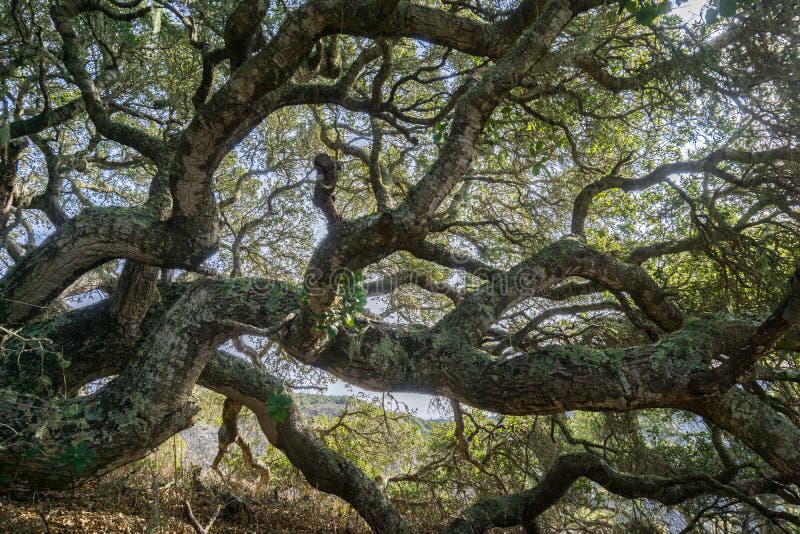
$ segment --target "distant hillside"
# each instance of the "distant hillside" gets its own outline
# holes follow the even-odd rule
[[[345,395],[330,395],[318,394],[296,393],[295,398],[297,405],[308,419],[313,419],[321,416],[336,417],[344,410],[349,398],[352,402],[365,402]],[[430,432],[432,424],[445,421],[444,419],[436,419],[428,420],[413,416],[409,416],[414,423],[421,428],[424,433]]]
[[[349,397],[345,395],[329,395],[301,393],[295,393],[295,401],[298,407],[308,419],[312,419],[323,416],[334,417],[338,416],[345,408]]]

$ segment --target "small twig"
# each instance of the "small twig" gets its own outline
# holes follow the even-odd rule
[[[46,534],[51,534],[51,530],[49,528],[49,524],[47,523],[46,516],[43,511],[38,505],[36,508],[36,512],[37,514],[40,518],[44,526],[44,530]]]
[[[284,327],[286,323],[293,318],[295,314],[293,313],[288,316],[286,321],[284,321],[279,324],[269,328],[261,328],[246,324],[231,320],[223,320],[219,322],[223,327],[234,329],[239,334],[246,334],[261,337],[268,337],[274,334]]]
[[[222,508],[219,504],[217,506],[211,518],[206,526],[203,526],[194,515],[190,504],[188,500],[184,500],[184,510],[188,520],[197,534],[209,534],[210,530],[217,518]]]

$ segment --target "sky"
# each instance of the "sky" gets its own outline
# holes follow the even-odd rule
[[[431,404],[436,398],[430,395],[409,393],[392,393],[392,396],[399,402],[405,404],[414,415],[423,419],[440,419],[448,416],[448,414],[444,414]],[[380,393],[368,391],[352,386],[338,379],[337,382],[328,387],[324,394],[333,395],[355,395],[359,393],[365,393],[369,399],[375,396],[380,396]]]
[[[701,9],[705,4],[707,0],[689,0],[688,2],[680,6],[674,6],[672,13],[676,14],[685,20],[691,21],[701,17]],[[676,2],[673,0],[673,6]]]

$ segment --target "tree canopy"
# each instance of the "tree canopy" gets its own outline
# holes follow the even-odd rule
[[[717,0],[704,7],[699,20],[676,17],[669,2],[573,0],[230,0],[15,0],[4,3],[0,23],[2,113],[0,127],[0,349],[0,487],[13,490],[69,489],[133,461],[191,424],[198,410],[190,395],[197,384],[224,395],[225,447],[236,440],[236,419],[244,406],[254,413],[265,436],[318,489],[344,498],[379,533],[421,529],[399,505],[393,488],[450,482],[468,502],[439,527],[448,532],[481,532],[493,526],[596,532],[580,513],[602,497],[619,511],[632,499],[680,507],[690,530],[731,514],[745,532],[750,517],[788,531],[800,527],[800,328],[800,271],[795,270],[800,223],[800,4],[770,0]],[[423,392],[450,400],[455,428],[439,445],[470,466],[470,476],[432,461],[442,450],[403,456],[407,442],[388,443],[406,472],[386,483],[371,472],[307,425],[292,398],[293,385],[329,381],[334,377],[375,392]],[[549,441],[541,437],[540,416],[549,421]],[[569,519],[553,526],[553,508]]]

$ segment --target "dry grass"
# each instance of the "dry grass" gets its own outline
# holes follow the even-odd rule
[[[306,488],[278,491],[274,488],[264,491],[236,491],[213,475],[206,476],[202,482],[180,479],[168,481],[158,480],[157,489],[140,473],[111,475],[95,483],[74,491],[20,496],[0,495],[0,532],[17,534],[34,533],[100,533],[104,532],[137,533],[195,533],[185,516],[183,501],[188,500],[197,519],[204,525],[219,505],[223,507],[211,530],[212,533],[367,533],[369,529],[351,508],[339,500]]]

